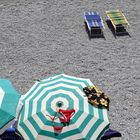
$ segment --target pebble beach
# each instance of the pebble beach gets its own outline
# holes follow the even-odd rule
[[[47,77],[57,74],[63,73],[74,76],[85,78],[89,78],[97,87],[108,95],[111,101],[109,113],[110,127],[119,131],[122,133],[122,137],[117,140],[140,140],[140,25],[139,27],[140,19],[140,2],[137,0],[95,0],[97,1],[89,0],[21,0],[0,0],[0,78],[7,78],[11,80],[15,88],[23,95],[30,89],[37,79],[41,79]],[[94,38],[90,39],[86,30],[84,20],[84,11],[99,11],[105,24],[104,34],[104,38]],[[130,25],[127,30],[129,34],[121,36],[115,36],[107,21],[107,17],[105,11],[117,9],[122,10]]]

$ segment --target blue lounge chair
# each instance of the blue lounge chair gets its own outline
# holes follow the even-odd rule
[[[102,30],[104,27],[103,21],[99,13],[97,12],[85,12],[84,14],[85,22],[87,26],[89,31],[90,37],[93,36],[103,36],[103,30]]]

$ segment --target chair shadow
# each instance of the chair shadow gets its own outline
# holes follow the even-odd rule
[[[124,32],[120,34],[116,34],[115,31],[115,30],[110,20],[106,20],[106,23],[108,27],[112,33],[115,38],[119,37],[120,36],[127,36],[131,37],[131,36],[127,31],[125,28],[125,32]]]
[[[85,29],[88,35],[89,40],[97,38],[104,38],[102,39],[106,40],[105,36],[103,35],[105,34],[103,34],[99,36],[100,35],[96,36],[98,35],[93,35],[91,36],[87,25],[85,21]]]

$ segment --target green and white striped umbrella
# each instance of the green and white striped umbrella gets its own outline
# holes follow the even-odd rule
[[[109,123],[106,109],[101,109],[94,107],[85,100],[83,88],[87,86],[93,85],[89,79],[85,79],[69,76],[64,74],[61,74],[36,82],[33,86],[28,92],[28,93],[23,96],[22,99],[24,106],[21,112],[20,117],[18,123],[18,129],[25,139],[26,140],[55,140],[53,139],[63,140],[61,139],[68,140],[72,139],[74,140],[81,139],[90,140],[98,140],[105,130],[109,127]],[[74,116],[71,118],[69,126],[65,126],[62,131],[59,135],[55,135],[54,130],[52,126],[52,122],[50,118],[45,115],[53,116],[59,107],[58,106],[59,102],[63,103],[61,109],[70,109],[74,108],[76,112]],[[55,124],[60,125],[59,121]]]
[[[9,80],[5,79],[0,79],[0,134],[1,134],[11,125],[13,121],[16,116],[16,112],[18,104],[20,98],[20,94],[16,91]]]

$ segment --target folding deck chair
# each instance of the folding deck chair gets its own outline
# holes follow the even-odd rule
[[[93,36],[103,36],[103,30],[102,30],[104,27],[103,21],[99,13],[97,12],[85,12],[84,14],[85,22],[87,26],[89,31],[90,37]]]
[[[106,11],[107,16],[108,18],[111,22],[114,28],[115,32],[115,34],[122,34],[128,32],[126,30],[126,26],[127,28],[129,24],[126,18],[123,13],[119,10],[109,10],[111,11]]]

